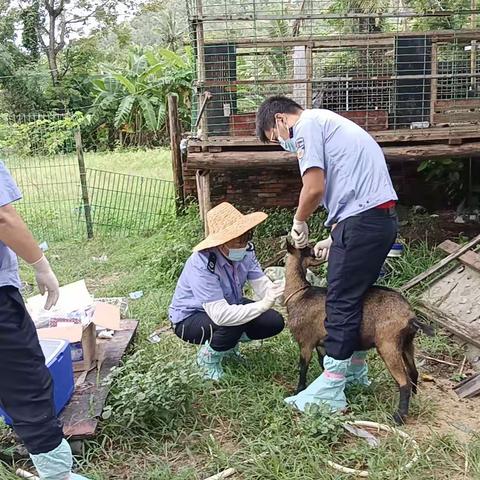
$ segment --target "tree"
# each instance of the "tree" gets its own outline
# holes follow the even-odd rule
[[[120,5],[126,5],[128,0],[50,0],[32,1],[20,0],[19,2],[28,26],[28,43],[31,47],[34,42],[34,38],[38,42],[48,61],[52,84],[57,87],[65,72],[60,69],[59,56],[73,38],[82,36],[86,30],[98,28],[103,24],[107,24],[113,20]]]

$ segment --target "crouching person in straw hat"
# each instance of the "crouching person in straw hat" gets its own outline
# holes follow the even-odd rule
[[[224,357],[239,355],[238,343],[268,338],[277,335],[284,327],[284,321],[281,315],[271,308],[283,293],[284,285],[270,281],[263,272],[256,258],[251,240],[253,229],[268,217],[265,213],[258,212],[247,215],[243,215],[229,203],[222,203],[208,212],[207,219],[209,234],[206,239],[196,246],[193,253],[186,263],[179,279],[169,311],[169,316],[177,336],[187,342],[202,345],[197,354],[197,362],[204,372],[207,379],[218,380],[224,375],[221,363]],[[254,303],[244,297],[244,288],[247,281],[261,300]]]

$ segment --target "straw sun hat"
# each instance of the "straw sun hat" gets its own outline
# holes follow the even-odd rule
[[[211,209],[207,214],[207,222],[209,235],[192,250],[199,251],[219,246],[224,244],[236,238],[241,236],[261,223],[269,216],[262,212],[256,212],[246,215],[244,215],[229,203],[224,202]]]

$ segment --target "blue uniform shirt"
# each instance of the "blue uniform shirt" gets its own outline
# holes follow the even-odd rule
[[[392,200],[398,199],[392,184],[382,149],[368,133],[355,123],[329,110],[314,109],[303,111],[293,130],[300,170],[302,175],[310,168],[319,166],[325,173],[325,190],[322,202],[328,213],[326,224],[328,226]]]
[[[204,311],[203,304],[224,299],[230,304],[242,304],[243,290],[247,281],[262,278],[264,274],[257,260],[253,249],[247,252],[247,256],[240,262],[229,262],[217,248],[192,253],[186,263],[177,284],[173,299],[169,311],[170,322],[177,324],[195,313]]]
[[[13,251],[7,247],[4,243],[0,241],[0,287],[7,286],[13,286],[17,288],[21,288],[21,284],[18,272],[18,265],[17,258]],[[0,208],[21,199],[21,194],[15,182],[3,162],[0,161]]]

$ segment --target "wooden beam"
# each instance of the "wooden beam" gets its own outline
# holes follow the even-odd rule
[[[461,255],[458,259],[461,263],[467,266],[480,273],[480,255],[473,251],[467,251],[465,254]],[[452,254],[458,251],[462,246],[450,240],[446,240],[439,245],[438,248],[448,254]]]
[[[183,172],[180,146],[181,140],[181,131],[178,108],[178,96],[174,94],[168,94],[168,101],[169,127],[170,138],[171,156],[175,194],[176,210],[178,215],[184,207]]]
[[[189,153],[186,164],[187,168],[198,169],[209,169],[216,170],[246,168],[277,168],[294,167],[297,163],[296,155],[288,152],[280,151],[253,151],[225,151],[217,153]],[[397,147],[383,147],[384,155],[388,162],[412,161],[418,161],[423,159],[477,156],[480,152],[480,142],[457,145],[440,144]]]
[[[257,152],[248,151],[246,152],[229,152],[211,153],[189,154],[186,166],[192,169],[207,169],[216,170],[250,168],[277,168],[282,169],[288,167],[294,168],[298,166],[296,155],[285,151],[263,151]]]
[[[389,33],[361,34],[333,35],[324,36],[318,35],[294,37],[284,37],[279,39],[263,38],[248,38],[233,40],[228,39],[228,43],[234,45],[238,48],[260,47],[264,46],[275,47],[284,47],[310,44],[314,48],[333,48],[337,47],[342,48],[358,46],[368,46],[393,44],[395,38],[400,37],[406,37],[418,34],[435,42],[454,42],[480,40],[480,29],[466,29],[464,30],[435,30],[423,32],[402,31]],[[222,40],[217,38],[204,42],[207,44],[217,44]]]
[[[196,174],[197,192],[198,201],[199,203],[200,217],[204,224],[204,231],[206,237],[208,233],[207,213],[211,208],[210,185],[210,171],[205,171],[197,170]]]
[[[480,242],[480,234],[473,239],[465,245],[455,252],[446,257],[433,266],[411,280],[402,286],[400,290],[404,292],[420,283],[425,280],[434,273],[438,271],[447,265],[447,264],[456,259],[475,246]]]
[[[473,335],[471,329],[468,329],[461,325],[458,321],[432,305],[426,302],[420,301],[418,305],[415,306],[416,310],[426,317],[429,320],[437,323],[461,339],[470,344],[480,348],[480,338]]]

